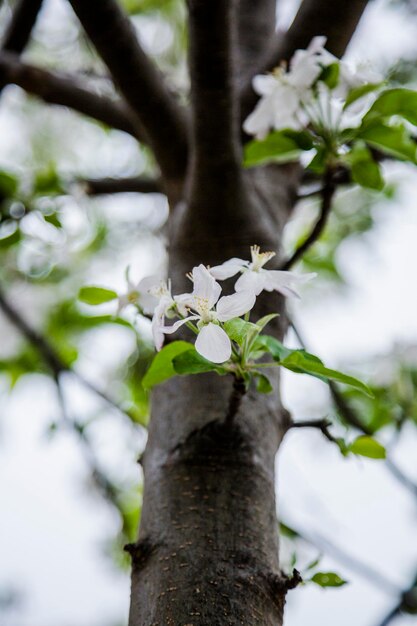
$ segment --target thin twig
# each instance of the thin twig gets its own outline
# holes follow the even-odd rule
[[[318,420],[305,420],[293,422],[290,424],[290,428],[312,428],[319,429],[322,433],[330,442],[335,443],[339,446],[338,440],[330,433],[329,428],[332,424],[332,422],[323,418]]]
[[[108,404],[130,419],[128,413],[116,402],[103,391],[95,386],[94,384],[68,365],[60,356],[54,347],[48,342],[44,336],[30,326],[20,313],[8,300],[0,288],[0,308],[8,319],[37,351],[44,361],[47,366],[50,370],[55,381],[57,381],[60,375],[65,372],[69,372],[85,387],[101,398]]]
[[[233,390],[229,400],[228,411],[225,419],[225,423],[229,425],[233,423],[235,417],[240,407],[242,399],[246,392],[246,388],[243,380],[234,378],[233,386]]]
[[[164,193],[162,183],[159,179],[154,179],[137,176],[138,177],[122,178],[85,179],[77,181],[82,187],[86,194],[91,196],[109,194],[130,192],[149,193]]]
[[[187,131],[184,111],[168,88],[161,73],[144,51],[139,43],[134,29],[127,15],[117,0],[69,0],[84,29],[108,68],[115,83],[143,127],[162,172],[167,179],[181,179],[185,172],[187,156]]]
[[[20,61],[18,54],[2,51],[0,55],[0,81],[4,83],[11,83],[17,85],[29,93],[38,97],[47,103],[69,107],[76,111],[93,118],[109,126],[126,132],[143,141],[143,132],[137,123],[133,122],[130,110],[122,101],[111,99],[93,92],[76,77],[68,75],[61,75]]]
[[[333,402],[344,421],[366,435],[371,436],[375,433],[365,424],[352,406],[346,399],[341,392],[337,384],[332,381],[327,381]],[[417,496],[417,485],[409,478],[402,471],[390,457],[385,458],[385,467],[388,469],[392,476],[396,478],[398,482],[415,496]],[[290,319],[290,324],[295,334],[300,345],[303,349],[307,349],[306,343],[300,333],[294,322]]]
[[[329,166],[326,170],[324,175],[323,186],[320,193],[321,197],[321,204],[319,217],[309,235],[305,240],[286,261],[284,261],[280,268],[282,270],[288,270],[298,261],[299,261],[306,252],[320,237],[326,225],[331,210],[333,197],[336,190],[336,184],[333,177],[333,169]]]
[[[328,539],[316,532],[311,533],[291,524],[289,524],[289,528],[293,529],[300,538],[352,570],[375,586],[380,589],[384,589],[387,593],[396,595],[400,593],[398,586],[384,576],[380,572],[358,558],[353,556],[342,548]]]

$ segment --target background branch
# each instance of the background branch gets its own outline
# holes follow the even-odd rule
[[[120,178],[86,179],[81,179],[77,181],[82,187],[85,193],[90,196],[108,194],[129,192],[150,193],[164,193],[163,185],[161,180],[143,177]]]
[[[236,0],[188,0],[190,45],[189,52],[192,110],[192,142],[195,185],[199,185],[204,178],[207,194],[207,184],[218,187],[221,179],[223,187],[225,178],[230,174],[235,175],[240,170],[241,154],[239,143],[238,106],[235,81],[238,60],[235,56],[237,35],[236,20]]]
[[[187,153],[186,125],[183,111],[165,84],[163,76],[141,48],[129,19],[116,0],[69,0],[72,6],[86,32],[110,71],[114,81],[127,102],[141,123],[163,174],[168,180],[182,178],[185,172]]]
[[[2,49],[17,53],[21,53],[24,49],[29,40],[32,31],[37,19],[38,14],[42,5],[43,0],[18,0],[15,5],[12,17],[5,33],[2,44]]]
[[[142,134],[138,124],[132,122],[130,112],[127,106],[123,103],[95,93],[86,88],[74,77],[64,76],[21,62],[16,54],[2,51],[0,55],[0,82],[5,83],[12,83],[19,86],[27,92],[40,98],[46,103],[66,106],[78,112],[93,118],[109,126],[127,132],[142,141]]]
[[[289,270],[296,262],[300,260],[307,250],[319,239],[325,228],[331,210],[333,197],[336,190],[336,184],[333,178],[333,170],[329,167],[325,170],[323,186],[320,191],[321,201],[320,212],[319,217],[309,235],[305,240],[286,261],[284,261],[280,268],[282,270]]]
[[[65,372],[68,372],[75,376],[80,383],[121,413],[130,417],[126,411],[103,391],[98,388],[92,383],[69,366],[60,356],[54,347],[49,343],[45,337],[32,327],[23,317],[20,313],[9,301],[0,287],[0,309],[8,319],[15,327],[37,351],[50,371],[55,381],[57,381],[60,375]]]
[[[339,413],[346,423],[355,428],[364,434],[369,436],[373,436],[373,431],[368,427],[343,395],[336,383],[332,381],[328,381],[328,385],[331,393],[332,399]],[[385,460],[385,465],[393,477],[404,487],[415,496],[417,495],[417,485],[407,477],[391,458],[387,457]],[[308,350],[305,342],[294,322],[291,319],[290,324],[302,348]]]
[[[306,48],[314,36],[323,35],[327,37],[326,49],[339,58],[343,55],[356,29],[369,0],[340,0],[336,3],[332,0],[303,0],[299,9],[289,29],[280,37],[273,55],[269,62],[270,69],[278,65],[283,60],[289,60],[296,50]]]

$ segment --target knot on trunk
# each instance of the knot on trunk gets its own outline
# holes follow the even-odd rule
[[[149,537],[143,537],[143,538],[134,543],[128,544],[124,546],[124,550],[131,556],[132,561],[135,566],[142,568],[146,563],[150,557],[152,553],[154,553],[160,544],[154,541]]]
[[[170,455],[170,461],[177,461],[180,457],[182,462],[197,459],[216,462],[220,459],[226,463],[228,458],[235,463],[237,456],[251,457],[253,451],[241,427],[235,421],[225,421],[222,419],[216,419],[208,422],[200,428],[192,430],[185,439],[174,447]]]
[[[293,569],[292,575],[290,576],[282,572],[278,575],[276,574],[270,577],[270,582],[271,588],[275,593],[282,594],[297,587],[303,580],[301,574],[297,569]]]

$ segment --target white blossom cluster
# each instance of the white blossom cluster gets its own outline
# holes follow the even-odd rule
[[[365,93],[350,104],[346,105],[346,97],[351,90],[366,85],[378,85],[382,77],[368,67],[354,69],[347,63],[338,59],[325,49],[326,38],[322,36],[313,38],[307,50],[297,50],[290,61],[288,67],[283,66],[275,69],[271,74],[255,76],[253,80],[254,91],[261,97],[255,109],[244,122],[243,130],[259,139],[263,139],[271,129],[278,130],[288,129],[301,130],[311,125],[316,130],[338,133],[348,128],[356,128],[369,108],[375,96],[372,92]],[[324,70],[332,66],[337,67],[338,76],[334,86],[330,87],[324,80]]]
[[[274,252],[260,252],[259,246],[251,246],[251,261],[233,257],[220,265],[209,268],[201,264],[193,268],[190,277],[193,284],[192,292],[176,295],[172,294],[170,282],[156,282],[155,277],[147,277],[137,285],[129,284],[129,292],[119,299],[119,310],[129,303],[137,304],[144,312],[149,312],[153,307],[152,327],[153,337],[157,351],[162,348],[165,335],[173,333],[185,324],[195,332],[196,336],[195,348],[201,356],[214,363],[223,363],[229,360],[233,351],[231,341],[223,325],[228,321],[248,314],[254,306],[258,295],[264,290],[269,292],[276,291],[286,296],[299,297],[296,287],[314,277],[316,274],[300,274],[289,271],[271,270],[264,269],[264,265],[274,256]],[[222,288],[218,281],[230,278],[240,273],[235,285],[235,293],[221,297]],[[178,318],[173,324],[169,325],[166,320]]]

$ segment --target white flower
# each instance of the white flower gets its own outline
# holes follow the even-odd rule
[[[306,50],[297,50],[290,62],[290,68],[288,72],[281,68],[277,68],[272,74],[255,76],[253,80],[254,91],[262,97],[254,110],[244,122],[243,127],[248,134],[255,135],[257,139],[263,139],[271,128],[278,130],[287,128],[298,130],[304,126],[305,122],[301,106],[302,102],[313,97],[310,89],[320,74],[324,65],[329,64],[330,60],[324,48],[326,37],[314,37]]]
[[[151,314],[153,311],[157,302],[157,298],[150,293],[151,288],[160,281],[159,276],[148,276],[135,283],[130,279],[129,267],[126,271],[127,288],[127,292],[118,296],[118,305],[117,314],[121,314],[119,313],[131,303],[141,309],[146,314]]]
[[[265,252],[261,253],[259,246],[253,246],[250,248],[252,260],[251,262],[237,258],[232,258],[221,265],[210,268],[210,272],[214,278],[221,280],[229,278],[242,271],[242,273],[235,285],[236,292],[247,291],[251,291],[256,297],[264,290],[269,292],[273,291],[277,291],[286,296],[291,296],[300,297],[296,289],[300,285],[310,280],[316,276],[316,273],[306,274],[300,274],[288,271],[272,270],[263,269],[263,267],[275,254],[275,252]]]
[[[149,289],[151,295],[158,299],[158,302],[154,310],[152,321],[152,333],[155,345],[158,352],[162,347],[164,338],[164,334],[162,330],[165,324],[165,317],[172,317],[175,313],[177,309],[177,305],[172,296],[171,291],[171,285],[169,281],[168,282],[162,281],[159,285],[155,285]]]
[[[241,316],[253,308],[256,299],[253,292],[241,291],[230,296],[220,297],[221,287],[203,265],[193,268],[192,277],[194,285],[192,293],[175,296],[174,300],[178,305],[194,312],[194,314],[178,321],[169,327],[165,326],[160,327],[160,331],[166,334],[171,334],[185,323],[196,321],[199,331],[195,345],[196,350],[206,359],[215,363],[223,363],[231,357],[231,342],[228,336],[219,323]]]
[[[297,116],[300,108],[300,97],[296,90],[291,86],[286,84],[283,78],[283,71],[280,75],[277,71],[275,75],[264,76],[260,75],[254,77],[253,84],[254,89],[258,94],[263,96],[259,101],[253,112],[248,116],[243,125],[245,132],[256,137],[258,139],[263,139],[267,134],[271,128],[277,129],[289,128],[297,130],[303,126]]]
[[[336,135],[346,129],[359,127],[365,115],[369,109],[375,97],[373,94],[368,94],[345,107],[343,100],[335,96],[334,92],[328,88],[325,84],[319,83],[317,89],[317,95],[314,101],[305,105],[305,109],[310,118],[312,124],[319,129],[326,129]]]
[[[324,67],[332,63],[334,57],[323,48],[326,42],[326,37],[322,36],[317,36],[312,39],[307,49],[303,50],[296,50],[290,62],[290,70],[286,77],[287,82],[302,91],[309,89],[319,76]]]

